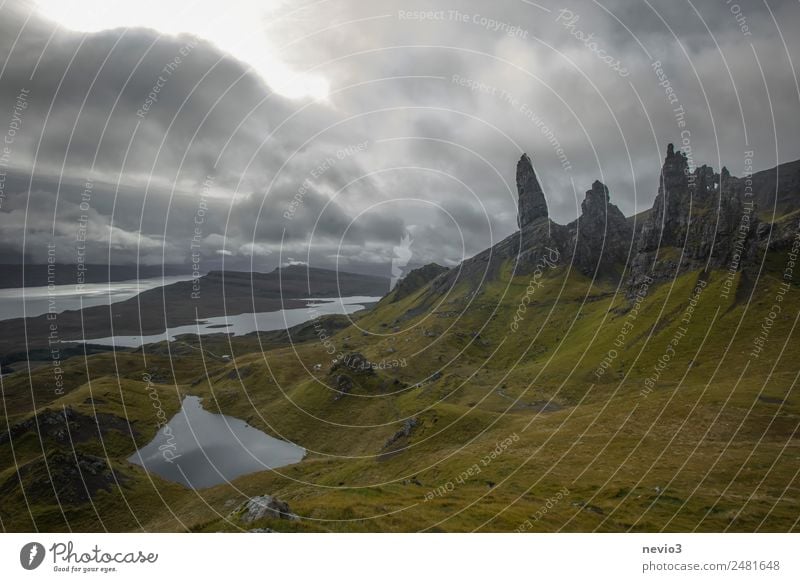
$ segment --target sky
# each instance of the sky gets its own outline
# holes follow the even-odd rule
[[[0,11],[0,263],[43,263],[52,255],[59,263],[182,264],[205,271],[220,268],[264,271],[294,263],[384,275],[433,261],[451,267],[516,231],[516,162],[524,151],[531,155],[554,221],[564,224],[577,218],[585,192],[596,178],[608,185],[612,201],[629,217],[650,208],[657,193],[658,173],[669,142],[688,150],[696,165],[726,166],[735,175],[762,170],[800,158],[800,92],[795,64],[800,63],[800,3],[790,0],[758,2],[661,0],[499,1],[251,1],[5,0]]]

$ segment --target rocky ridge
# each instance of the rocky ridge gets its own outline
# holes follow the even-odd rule
[[[436,275],[431,284],[432,295],[439,295],[460,281],[466,281],[478,291],[484,282],[497,277],[503,264],[511,260],[518,275],[529,273],[558,257],[558,267],[569,267],[587,277],[621,282],[630,295],[647,277],[664,282],[686,272],[720,270],[729,272],[730,278],[740,271],[746,281],[765,251],[788,249],[797,229],[786,221],[800,206],[800,160],[742,178],[733,177],[725,167],[718,173],[706,165],[691,169],[687,156],[669,144],[658,182],[658,192],[651,210],[639,216],[637,228],[611,201],[609,189],[597,180],[585,194],[579,218],[563,226],[550,219],[545,195],[529,156],[525,153],[517,163],[518,219],[520,230],[492,247],[463,262],[461,266]],[[765,215],[774,220],[766,223]]]

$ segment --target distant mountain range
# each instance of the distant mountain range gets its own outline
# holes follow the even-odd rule
[[[390,289],[388,278],[327,270],[295,265],[277,269],[269,273],[253,273],[213,271],[195,280],[183,281],[145,291],[133,298],[106,306],[89,307],[79,311],[66,311],[48,319],[48,315],[31,318],[0,321],[0,358],[19,360],[25,352],[20,349],[20,338],[27,338],[27,350],[39,350],[48,347],[52,324],[56,326],[58,339],[62,341],[109,337],[113,335],[150,335],[163,332],[168,327],[192,324],[198,319],[254,312],[264,312],[303,307],[305,298],[324,298],[361,295],[381,297]]]
[[[79,282],[79,273],[81,274],[82,282],[86,284],[116,282],[176,275],[192,274],[191,268],[183,265],[118,265],[88,264],[79,269],[78,265],[57,263],[50,268],[54,278],[53,285],[73,285]],[[43,287],[51,283],[48,276],[48,264],[0,264],[0,289],[27,287]]]

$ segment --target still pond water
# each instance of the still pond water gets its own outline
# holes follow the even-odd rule
[[[241,420],[230,416],[210,413],[203,408],[199,397],[187,396],[183,401],[181,410],[161,429],[150,443],[133,454],[128,460],[165,479],[195,489],[201,489],[225,483],[243,475],[281,467],[299,462],[304,458],[306,451],[297,445],[271,437]]]

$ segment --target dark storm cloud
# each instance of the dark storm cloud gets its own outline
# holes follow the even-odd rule
[[[143,29],[121,29],[86,35],[58,29],[33,13],[23,28],[29,4],[6,5],[0,24],[0,57],[9,58],[0,80],[0,135],[4,135],[21,89],[31,92],[12,150],[0,207],[0,255],[42,260],[47,243],[55,241],[69,263],[78,223],[85,215],[96,261],[187,262],[193,240],[199,236],[204,265],[267,269],[291,259],[363,270],[387,270],[402,237],[413,237],[413,264],[435,261],[452,264],[511,234],[516,228],[514,167],[523,150],[532,155],[554,219],[564,223],[577,217],[585,190],[598,177],[610,186],[612,200],[628,215],[650,208],[656,192],[658,172],[668,141],[689,146],[696,164],[727,165],[734,174],[742,174],[746,150],[754,150],[756,170],[800,157],[797,81],[789,58],[800,60],[795,30],[800,18],[800,6],[790,1],[756,5],[709,0],[692,3],[661,0],[555,3],[459,1],[438,5],[427,0],[359,2],[353,1],[293,6],[292,26],[265,23],[265,34],[278,46],[293,42],[280,56],[294,69],[324,75],[332,86],[328,101],[292,100],[272,93],[264,79],[208,42],[188,36],[168,37]],[[93,182],[89,209],[80,207],[87,179]],[[596,51],[618,62],[624,76],[602,61]],[[665,79],[676,97],[670,104]],[[652,62],[661,61],[661,79]],[[770,9],[787,44],[785,49]],[[163,73],[180,56],[181,64]]]

